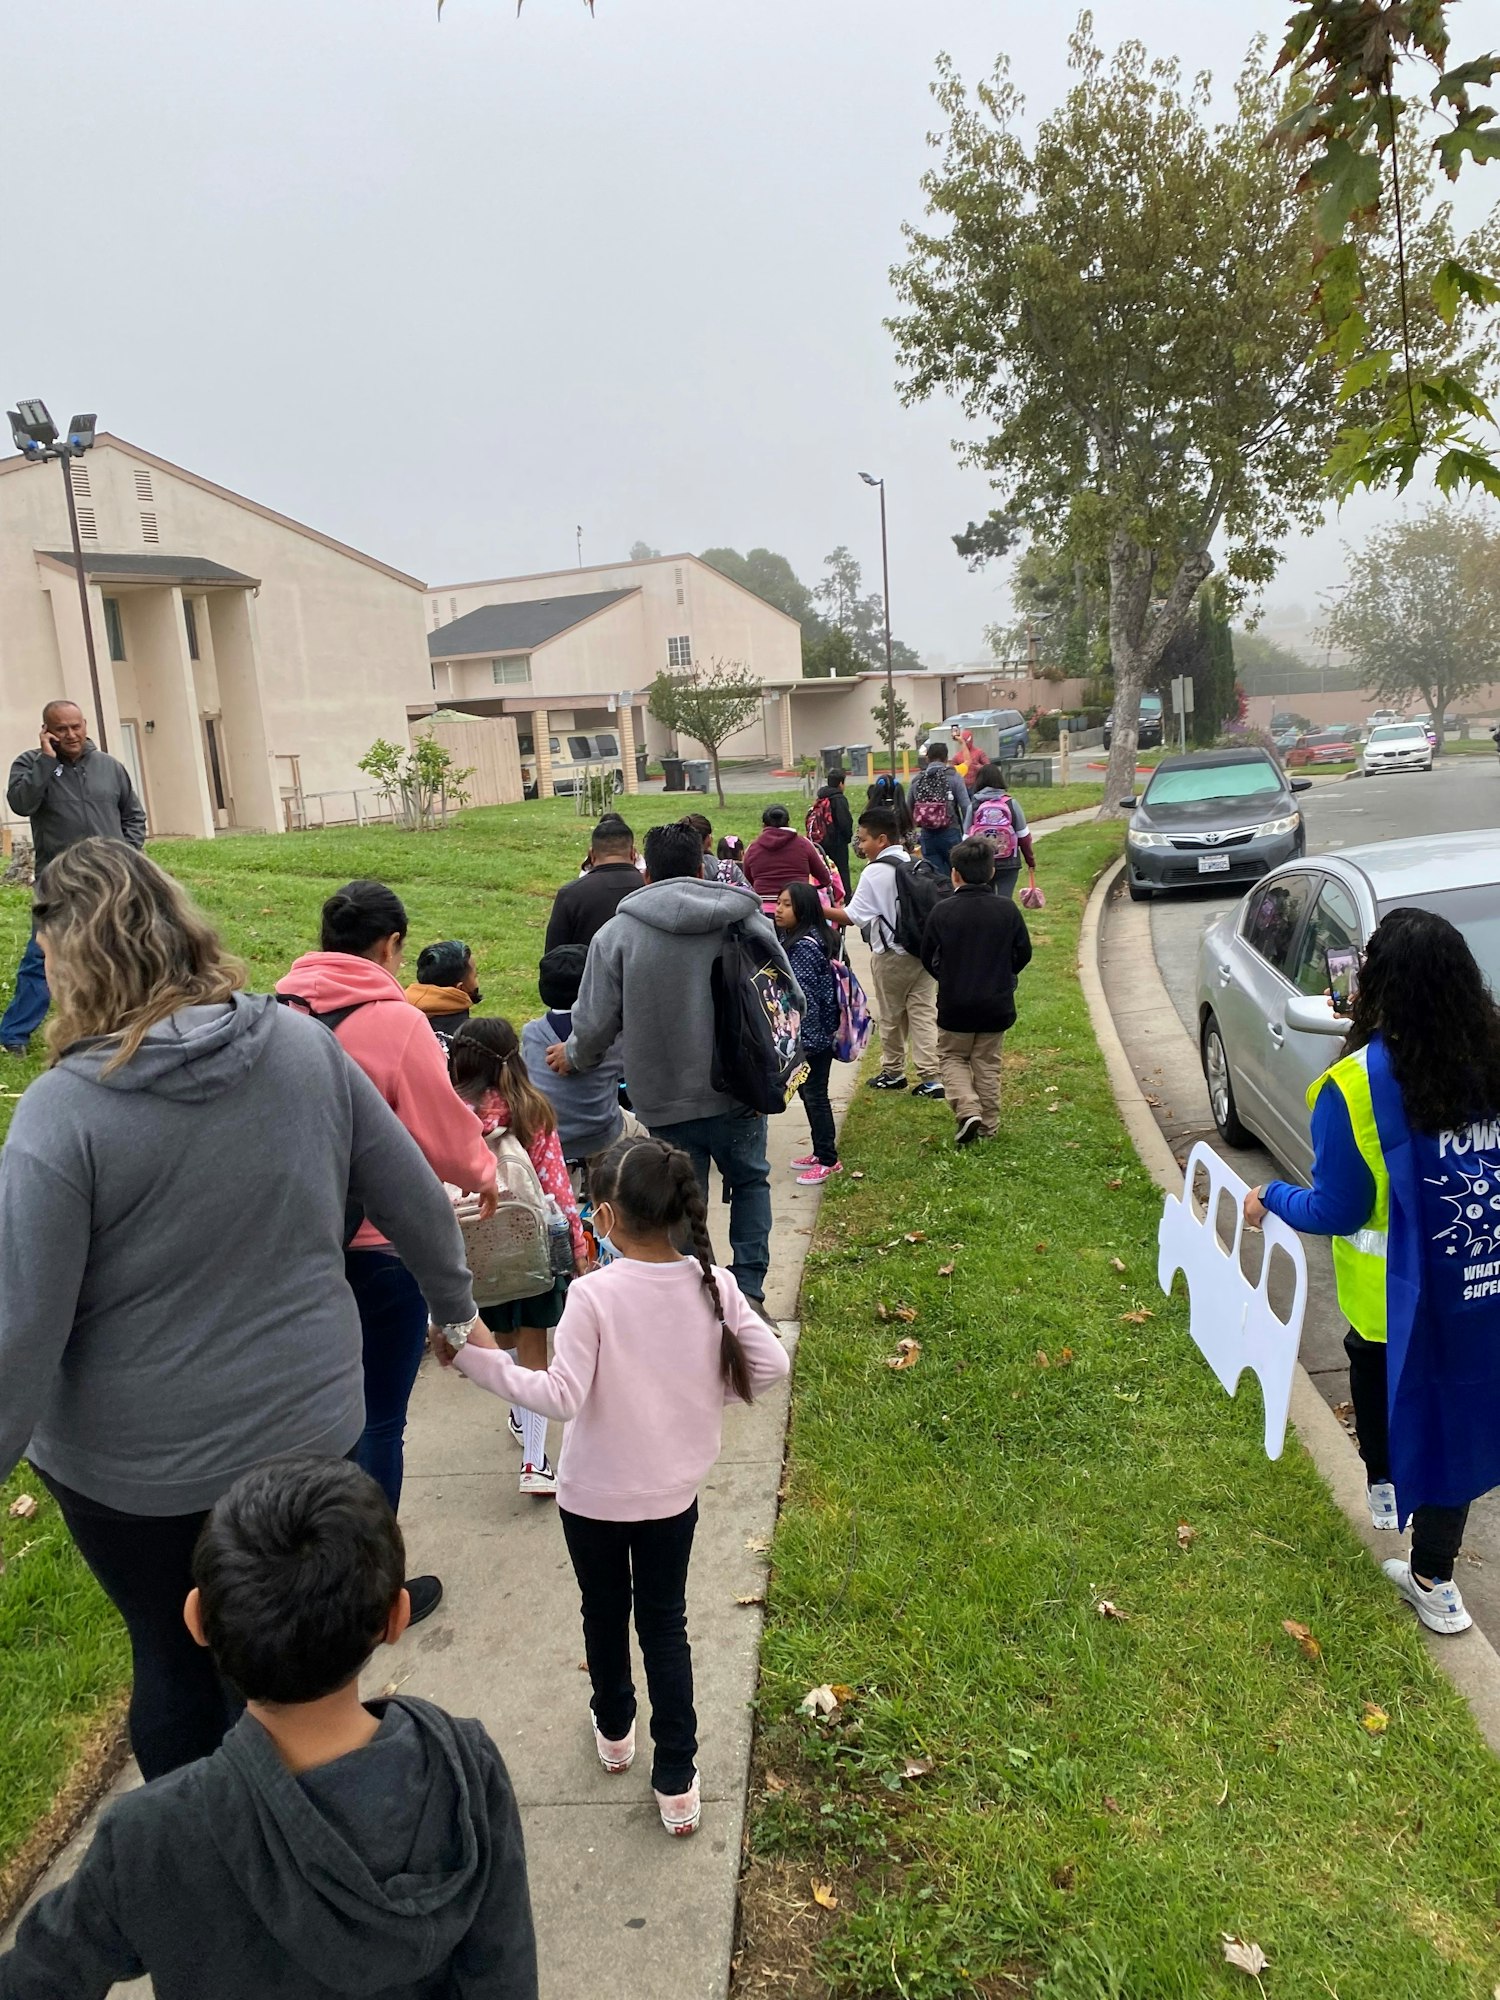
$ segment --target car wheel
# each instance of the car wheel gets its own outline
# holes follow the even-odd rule
[[[1154,893],[1153,887],[1139,884],[1127,872],[1127,885],[1129,897],[1132,902],[1140,903],[1152,901]]]
[[[1231,1074],[1220,1028],[1215,1016],[1210,1012],[1202,1030],[1201,1059],[1215,1126],[1225,1143],[1236,1148],[1254,1144],[1253,1136],[1240,1120],[1237,1112]]]

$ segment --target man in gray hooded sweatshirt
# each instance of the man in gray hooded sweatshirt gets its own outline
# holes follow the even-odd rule
[[[720,1170],[729,1195],[732,1271],[744,1296],[763,1314],[772,1216],[765,1118],[713,1087],[714,1016],[710,975],[728,927],[740,923],[785,974],[799,1010],[805,1003],[787,958],[752,891],[702,879],[703,853],[699,834],[686,824],[653,827],[644,838],[646,886],[626,897],[592,941],[568,1041],[548,1049],[548,1065],[561,1074],[596,1067],[623,1035],[624,1075],[634,1111],[654,1135],[690,1153],[706,1199],[710,1162]]]

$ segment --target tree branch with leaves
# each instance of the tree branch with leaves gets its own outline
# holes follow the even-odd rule
[[[659,673],[647,696],[647,710],[663,726],[704,746],[711,764],[718,803],[722,809],[726,805],[720,769],[720,753],[725,742],[760,716],[762,707],[762,687],[741,663],[714,659],[707,669],[695,662],[689,670]]]

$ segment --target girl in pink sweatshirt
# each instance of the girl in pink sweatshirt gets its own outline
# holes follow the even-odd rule
[[[469,1021],[450,1041],[449,1066],[453,1089],[478,1117],[485,1137],[508,1130],[525,1149],[544,1193],[552,1197],[569,1221],[575,1271],[582,1272],[588,1263],[586,1239],[558,1137],[555,1114],[549,1100],[530,1081],[514,1026],[506,1019],[494,1017]],[[548,1334],[562,1319],[569,1278],[559,1275],[546,1292],[480,1310],[485,1327],[508,1347],[513,1346],[521,1368],[544,1371],[548,1360]],[[519,1491],[547,1497],[557,1492],[557,1476],[546,1456],[547,1417],[521,1401],[510,1413],[510,1429],[523,1448]]]
[[[689,1156],[658,1139],[623,1138],[598,1162],[590,1185],[597,1225],[618,1258],[570,1287],[550,1367],[537,1374],[521,1368],[475,1326],[455,1363],[472,1382],[572,1425],[559,1473],[558,1510],[580,1588],[596,1750],[607,1772],[624,1772],[634,1759],[636,1699],[631,1677],[629,1634],[632,1597],[649,1690],[654,1751],[652,1781],[664,1826],[676,1836],[694,1833],[701,1814],[691,1656],[686,1631],[686,1579],[698,1509],[697,1490],[720,1452],[723,1407],[787,1376],[790,1361],[774,1332],[750,1307],[730,1274],[712,1265],[704,1202]],[[672,1240],[687,1224],[697,1257],[682,1257]],[[454,1351],[435,1333],[438,1359],[452,1364]]]

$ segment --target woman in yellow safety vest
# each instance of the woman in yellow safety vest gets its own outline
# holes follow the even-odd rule
[[[1470,1502],[1500,1483],[1500,1010],[1462,933],[1435,913],[1403,906],[1386,915],[1369,941],[1356,990],[1345,1054],[1309,1091],[1315,1156],[1310,1190],[1276,1181],[1247,1195],[1244,1214],[1253,1224],[1269,1211],[1303,1232],[1332,1236],[1338,1299],[1351,1327],[1345,1341],[1359,1447],[1366,1467],[1372,1524],[1386,1530],[1412,1522],[1411,1560],[1389,1559],[1382,1568],[1428,1628],[1452,1635],[1472,1624],[1453,1576]]]

